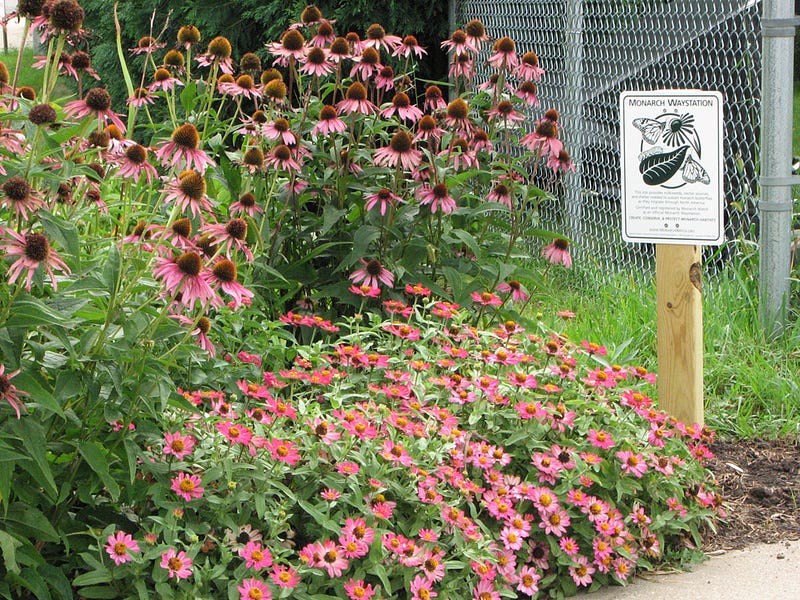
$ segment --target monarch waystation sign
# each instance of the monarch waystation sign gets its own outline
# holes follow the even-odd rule
[[[724,241],[723,182],[723,105],[721,93],[695,90],[658,90],[654,91],[625,91],[620,94],[622,195],[622,233],[624,241],[669,244],[719,245]]]

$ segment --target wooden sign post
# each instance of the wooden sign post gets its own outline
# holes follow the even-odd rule
[[[723,150],[722,97],[721,93],[695,90],[658,90],[649,92],[627,91],[620,94],[622,197],[622,236],[627,242],[656,244],[656,284],[658,368],[658,399],[661,408],[686,424],[703,423],[703,337],[702,316],[701,245],[720,245],[724,239],[723,216]]]
[[[686,424],[703,423],[703,336],[700,246],[656,244],[656,288],[658,375],[658,391],[660,408]]]

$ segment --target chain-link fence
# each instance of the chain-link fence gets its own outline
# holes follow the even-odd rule
[[[478,17],[493,37],[508,35],[516,41],[518,53],[536,51],[546,72],[538,92],[543,109],[556,108],[562,113],[562,136],[577,165],[577,172],[570,177],[556,206],[542,208],[548,224],[573,239],[573,254],[587,262],[595,259],[604,272],[635,268],[649,271],[654,263],[654,247],[649,244],[632,244],[621,241],[621,222],[619,95],[621,91],[678,88],[722,91],[725,111],[725,168],[726,244],[721,248],[705,248],[714,265],[737,253],[737,240],[755,238],[757,166],[760,112],[761,36],[758,0],[453,0],[456,26]]]

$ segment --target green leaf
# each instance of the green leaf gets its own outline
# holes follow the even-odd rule
[[[27,392],[30,396],[31,403],[34,403],[40,407],[65,418],[63,410],[58,401],[50,392],[43,388],[35,377],[28,372],[22,371],[17,376],[14,381],[20,390]]]
[[[56,542],[60,539],[58,534],[46,516],[38,509],[30,505],[19,502],[15,502],[10,505],[6,516],[6,520],[12,523],[16,523],[23,526],[20,532],[42,541]]]
[[[76,445],[80,453],[84,458],[89,466],[98,476],[111,495],[113,500],[118,499],[120,492],[119,486],[114,478],[110,475],[108,462],[104,453],[104,449],[96,442],[81,442]]]
[[[42,564],[37,567],[38,573],[45,579],[52,590],[63,600],[72,600],[73,596],[71,586],[69,581],[62,570],[49,564]]]
[[[120,276],[121,261],[119,251],[116,244],[111,244],[108,252],[105,258],[105,262],[103,270],[103,281],[106,287],[113,298],[115,296]]]
[[[2,552],[3,560],[7,571],[19,574],[20,570],[18,563],[16,561],[16,548],[22,545],[22,542],[5,531],[0,530],[0,549]]]
[[[112,580],[111,573],[106,567],[101,567],[93,571],[79,575],[73,580],[73,586],[78,587],[95,585],[101,583],[106,583]],[[85,590],[81,590],[80,593],[85,596]]]
[[[62,219],[45,210],[40,210],[37,214],[47,235],[52,239],[56,240],[66,251],[70,255],[74,258],[76,270],[80,268],[80,249],[81,245],[77,228],[73,223]]]
[[[338,209],[335,207],[327,204],[323,209],[323,222],[322,227],[319,233],[323,235],[329,231],[340,219],[340,218],[348,213],[348,210],[344,209]]]
[[[197,84],[193,81],[186,84],[181,93],[180,96],[181,103],[186,113],[191,113],[193,110],[196,103],[197,95]]]
[[[81,597],[89,599],[112,599],[119,598],[119,592],[113,588],[108,586],[96,586],[92,587],[86,587],[80,590]]]
[[[46,452],[47,446],[45,436],[40,424],[30,419],[21,419],[15,425],[18,433],[23,445],[38,468],[32,472],[28,469],[37,481],[38,484],[44,488],[53,499],[57,498],[58,492],[50,467]]]
[[[22,327],[29,329],[44,325],[65,326],[69,324],[69,320],[40,301],[31,296],[25,296],[16,300],[12,306],[10,315],[5,325],[10,328],[15,327]]]

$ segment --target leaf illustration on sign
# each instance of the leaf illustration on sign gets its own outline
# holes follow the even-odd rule
[[[690,155],[685,162],[682,169],[682,177],[685,182],[690,183],[699,182],[708,185],[710,184],[710,177],[706,170]]]
[[[633,120],[633,126],[640,131],[644,140],[650,144],[655,144],[659,139],[665,128],[666,123],[658,120],[647,118],[638,118]]]
[[[673,151],[664,153],[654,154],[645,158],[640,162],[639,169],[645,184],[652,186],[663,184],[674,176],[678,171],[684,162],[689,146],[683,146]]]

